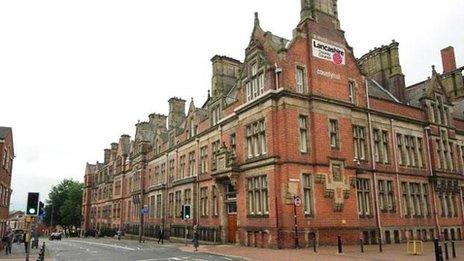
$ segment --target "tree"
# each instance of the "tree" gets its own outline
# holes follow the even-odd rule
[[[59,225],[65,228],[68,228],[73,226],[80,227],[82,216],[81,212],[84,184],[70,179],[66,179],[57,185],[52,187],[51,191],[49,193],[47,203],[45,207],[45,223],[49,225]],[[52,218],[52,212],[53,214],[53,224],[51,224]]]

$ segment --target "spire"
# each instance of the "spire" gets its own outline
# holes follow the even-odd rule
[[[255,27],[259,27],[260,26],[259,15],[258,17],[258,12],[255,12],[254,17],[254,25]]]

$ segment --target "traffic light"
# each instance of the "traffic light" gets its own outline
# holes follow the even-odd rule
[[[44,214],[44,204],[41,200],[39,203],[39,207],[38,214],[39,216]]]
[[[36,216],[38,213],[39,197],[39,193],[37,193],[29,192],[28,195],[27,204],[26,215]]]
[[[181,213],[182,217],[183,220],[187,220],[191,219],[191,206],[189,205],[184,205],[183,204],[182,209]]]

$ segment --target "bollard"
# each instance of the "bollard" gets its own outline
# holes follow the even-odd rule
[[[452,249],[452,257],[455,258],[456,258],[456,254],[455,243],[454,241],[451,241]]]
[[[316,252],[317,252],[316,239],[314,236],[313,241],[313,251]]]
[[[444,242],[445,259],[448,260],[449,260],[448,247],[448,246],[447,242]]]
[[[438,261],[443,261],[443,254],[442,247],[440,244],[438,248],[439,257]]]
[[[338,252],[339,254],[343,252],[342,249],[342,240],[340,235],[339,234],[337,238],[338,244]]]
[[[364,253],[364,249],[363,240],[361,239],[359,240],[360,244],[361,253]]]

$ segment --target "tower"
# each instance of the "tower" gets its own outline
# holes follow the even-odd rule
[[[320,22],[324,23],[333,24],[339,30],[338,9],[337,4],[337,0],[301,0],[301,21],[308,19],[314,19]]]

